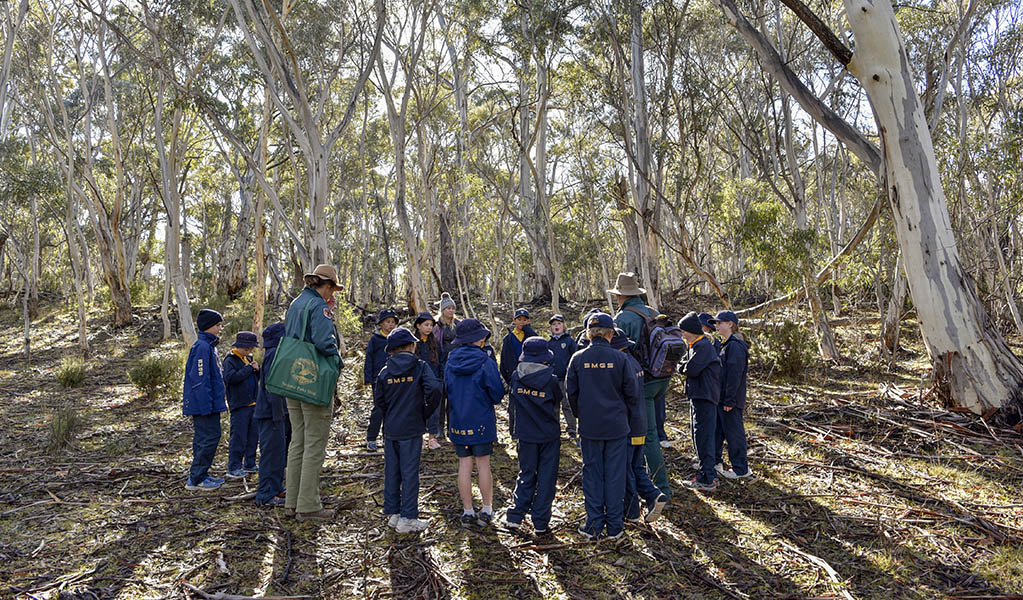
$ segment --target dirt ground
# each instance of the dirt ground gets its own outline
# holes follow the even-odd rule
[[[676,446],[666,452],[674,497],[661,522],[629,528],[622,542],[583,542],[575,530],[583,515],[580,452],[567,438],[563,442],[553,530],[550,535],[514,534],[501,528],[462,530],[455,480],[456,462],[451,446],[423,454],[420,508],[432,524],[424,534],[400,535],[386,528],[382,519],[383,454],[364,451],[363,440],[371,399],[361,382],[361,345],[348,357],[322,481],[325,499],[339,511],[334,523],[302,524],[276,510],[233,498],[255,488],[255,477],[212,492],[187,492],[183,487],[191,450],[191,424],[181,413],[178,387],[151,401],[131,386],[125,373],[133,361],[150,354],[181,360],[181,345],[159,343],[160,324],[149,313],[137,327],[110,332],[96,323],[84,386],[65,390],[55,380],[55,369],[75,348],[76,325],[71,315],[51,307],[35,322],[32,359],[22,359],[18,313],[0,309],[0,598],[45,599],[301,597],[316,598],[847,598],[1023,598],[1023,435],[937,406],[918,388],[926,367],[909,323],[906,328],[907,350],[891,367],[857,349],[871,347],[874,327],[839,332],[847,363],[814,372],[795,382],[768,381],[754,369],[747,418],[754,482],[723,485],[713,493],[692,493],[680,486],[691,475],[687,404],[676,381],[668,397],[668,432]],[[504,427],[493,461],[498,523],[511,498],[517,464]],[[73,443],[55,450],[50,443],[51,422],[60,407],[70,407],[80,420]],[[223,437],[212,472],[224,474],[228,426],[225,412]]]

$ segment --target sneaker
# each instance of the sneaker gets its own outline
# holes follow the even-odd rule
[[[391,514],[389,515],[385,515],[387,518],[386,522],[387,526],[393,529],[396,528],[400,518],[399,514]]]
[[[245,478],[246,474],[244,470],[239,468],[239,469],[230,470],[225,473],[228,478],[237,479]]]
[[[257,474],[258,472],[258,467],[254,466],[250,467],[246,467],[243,469],[245,474]]]
[[[702,468],[702,464],[699,458],[695,458],[691,463],[691,465],[692,469],[696,470],[700,470]]]
[[[725,476],[726,472],[723,463],[717,463],[715,466],[715,470],[719,476]],[[732,469],[727,470],[730,472],[731,470]]]
[[[727,471],[723,471],[719,472],[721,476],[727,479],[732,480],[751,480],[755,479],[755,475],[751,471],[747,471],[747,473],[740,475],[736,474],[733,469],[728,469]]]
[[[673,447],[671,442],[668,440],[661,440],[659,443],[661,448],[664,449],[669,449]]]
[[[322,509],[318,511],[308,512],[297,512],[296,517],[298,521],[331,521],[334,517],[334,510]]]
[[[223,480],[207,476],[205,480],[198,484],[195,484],[190,481],[186,482],[185,489],[192,491],[211,491],[219,488],[223,484]]]
[[[375,452],[378,450],[378,446],[376,442],[377,441],[367,441],[366,446],[367,450],[371,452]]]
[[[486,527],[490,525],[493,519],[493,514],[489,512],[481,511],[476,514],[476,523],[481,527]]]
[[[578,533],[582,534],[587,540],[591,541],[597,539],[596,535],[589,532],[586,528],[585,522],[579,525],[578,530],[577,528]]]
[[[643,522],[642,514],[638,516],[634,517],[626,517],[625,520],[627,523],[634,524],[639,524]]]
[[[545,535],[549,533],[549,527],[545,528],[534,528],[534,534],[537,535]]]
[[[420,532],[426,530],[430,522],[422,520],[416,519],[399,518],[395,528],[398,533],[403,533]]]
[[[653,522],[659,519],[664,508],[670,501],[666,495],[662,493],[650,504],[650,508],[645,516],[645,522]]]
[[[263,503],[262,506],[273,507],[283,506],[285,504],[285,500],[282,498],[276,496],[272,498],[267,502]]]
[[[716,477],[712,482],[708,483],[699,482],[698,477],[694,477],[693,479],[683,484],[686,488],[698,491],[712,491],[717,489],[720,480]]]
[[[471,514],[463,513],[460,519],[460,525],[464,528],[470,528],[477,523],[476,514]]]
[[[504,524],[505,528],[516,531],[519,530],[521,526],[521,522],[515,522],[510,520],[506,517]]]
[[[624,535],[624,528],[623,530],[619,530],[616,534],[613,534],[613,535],[609,533],[605,538],[612,541],[616,541],[622,539]]]

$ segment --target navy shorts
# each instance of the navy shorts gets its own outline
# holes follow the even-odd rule
[[[493,454],[493,445],[492,441],[487,443],[468,445],[462,445],[458,444],[454,445],[456,455],[460,458],[474,456],[476,457],[489,456]]]

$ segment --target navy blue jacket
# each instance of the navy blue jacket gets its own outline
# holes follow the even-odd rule
[[[721,388],[720,374],[721,370],[721,364],[709,337],[705,335],[693,344],[681,362],[680,371],[686,375],[685,392],[688,398],[707,400],[716,405],[719,403]]]
[[[500,354],[500,373],[505,382],[510,383],[511,377],[517,367],[521,353],[521,347],[523,342],[518,339],[512,331],[513,328],[508,328],[508,332],[502,340],[502,346]],[[537,335],[531,326],[527,324],[523,330],[524,334],[523,341],[529,338]]]
[[[435,338],[432,334],[424,341],[421,339],[416,343],[415,350],[416,355],[430,366],[435,376],[442,379],[443,377],[443,369],[441,363],[441,349]]]
[[[344,366],[339,354],[339,342],[333,320],[329,315],[328,305],[321,295],[311,287],[305,287],[290,305],[285,318],[285,324],[288,331],[299,332],[305,312],[311,305],[306,331],[301,334],[303,340],[315,345],[318,352],[328,357],[333,357],[337,359],[339,369]]]
[[[566,332],[557,337],[551,337],[548,341],[548,349],[554,354],[554,358],[551,364],[555,375],[559,381],[564,381],[567,373],[567,366],[572,356],[577,350],[576,341]]]
[[[495,405],[499,404],[505,393],[504,385],[496,364],[488,353],[478,346],[469,344],[455,347],[449,355],[445,369],[444,382],[449,404],[449,437],[453,443],[461,445],[474,445],[497,441]]]
[[[219,342],[219,338],[204,331],[198,333],[198,338],[190,350],[186,363],[183,387],[183,414],[187,416],[192,415],[207,415],[227,411],[225,399],[225,387],[221,370],[220,360],[215,351],[215,347]]]
[[[721,381],[722,385],[720,401],[723,406],[735,407],[742,411],[746,402],[747,388],[748,358],[748,346],[746,341],[733,334],[723,343],[719,358],[722,364]]]
[[[509,392],[509,404],[515,404],[515,436],[523,442],[538,443],[557,441],[560,437],[560,426],[559,409],[562,397],[561,388],[551,366],[542,363],[530,362],[520,362],[512,376]]]
[[[371,337],[367,346],[365,354],[364,373],[364,383],[369,384],[373,384],[376,380],[378,374],[385,364],[388,357],[386,350],[386,337],[380,331],[376,331]]]
[[[597,338],[592,340],[588,347],[574,354],[569,365],[566,379],[569,402],[574,413],[579,419],[579,435],[584,438],[598,440],[613,440],[627,437],[630,431],[627,405],[633,405],[642,400],[642,392],[636,387],[635,370],[629,366],[626,354],[612,348],[605,338]]]
[[[258,419],[270,419],[275,422],[281,422],[288,418],[288,412],[285,397],[271,393],[266,389],[266,378],[273,363],[280,340],[284,333],[283,328],[277,336],[264,336],[263,343],[265,351],[259,375],[259,382],[254,417]]]
[[[641,400],[632,405],[628,405],[628,415],[630,431],[631,445],[644,445],[648,426],[646,407],[646,403],[643,399],[644,375],[644,371],[638,360],[630,352],[623,352],[627,359],[628,368],[632,370],[635,374],[635,380],[634,384],[637,388],[637,394]]]
[[[256,369],[251,365],[247,364],[232,351],[225,358],[223,362],[223,375],[226,386],[226,398],[229,410],[234,410],[256,404],[258,381],[258,375]]]
[[[426,432],[426,417],[436,409],[442,393],[441,382],[434,376],[433,371],[425,362],[408,352],[401,352],[392,355],[387,359],[385,367],[380,371],[374,390],[374,405],[383,413],[383,430],[385,438],[391,440],[405,440],[420,437]]]

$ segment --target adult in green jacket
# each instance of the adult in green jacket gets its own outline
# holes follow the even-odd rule
[[[647,376],[644,379],[644,400],[646,404],[646,413],[649,417],[644,451],[650,478],[659,490],[670,499],[671,493],[664,459],[657,430],[657,420],[651,416],[656,414],[657,402],[664,402],[670,378],[654,378]],[[607,290],[616,297],[619,309],[614,318],[616,326],[623,331],[628,338],[638,346],[641,342],[642,333],[645,319],[638,311],[652,318],[656,317],[656,311],[645,305],[641,297],[647,291],[638,286],[636,274],[630,272],[619,274],[614,288]]]
[[[288,451],[285,508],[296,513],[297,520],[331,520],[334,512],[323,509],[319,492],[319,483],[332,416],[332,402],[323,407],[288,397],[287,403],[292,430],[292,439]],[[337,282],[336,268],[321,263],[312,273],[305,274],[304,279],[306,286],[289,307],[285,321],[286,331],[300,331],[304,314],[309,313],[307,325],[303,333],[305,341],[312,343],[320,354],[338,361],[338,368],[343,367],[339,352],[339,341],[328,302],[335,292],[344,289]]]

